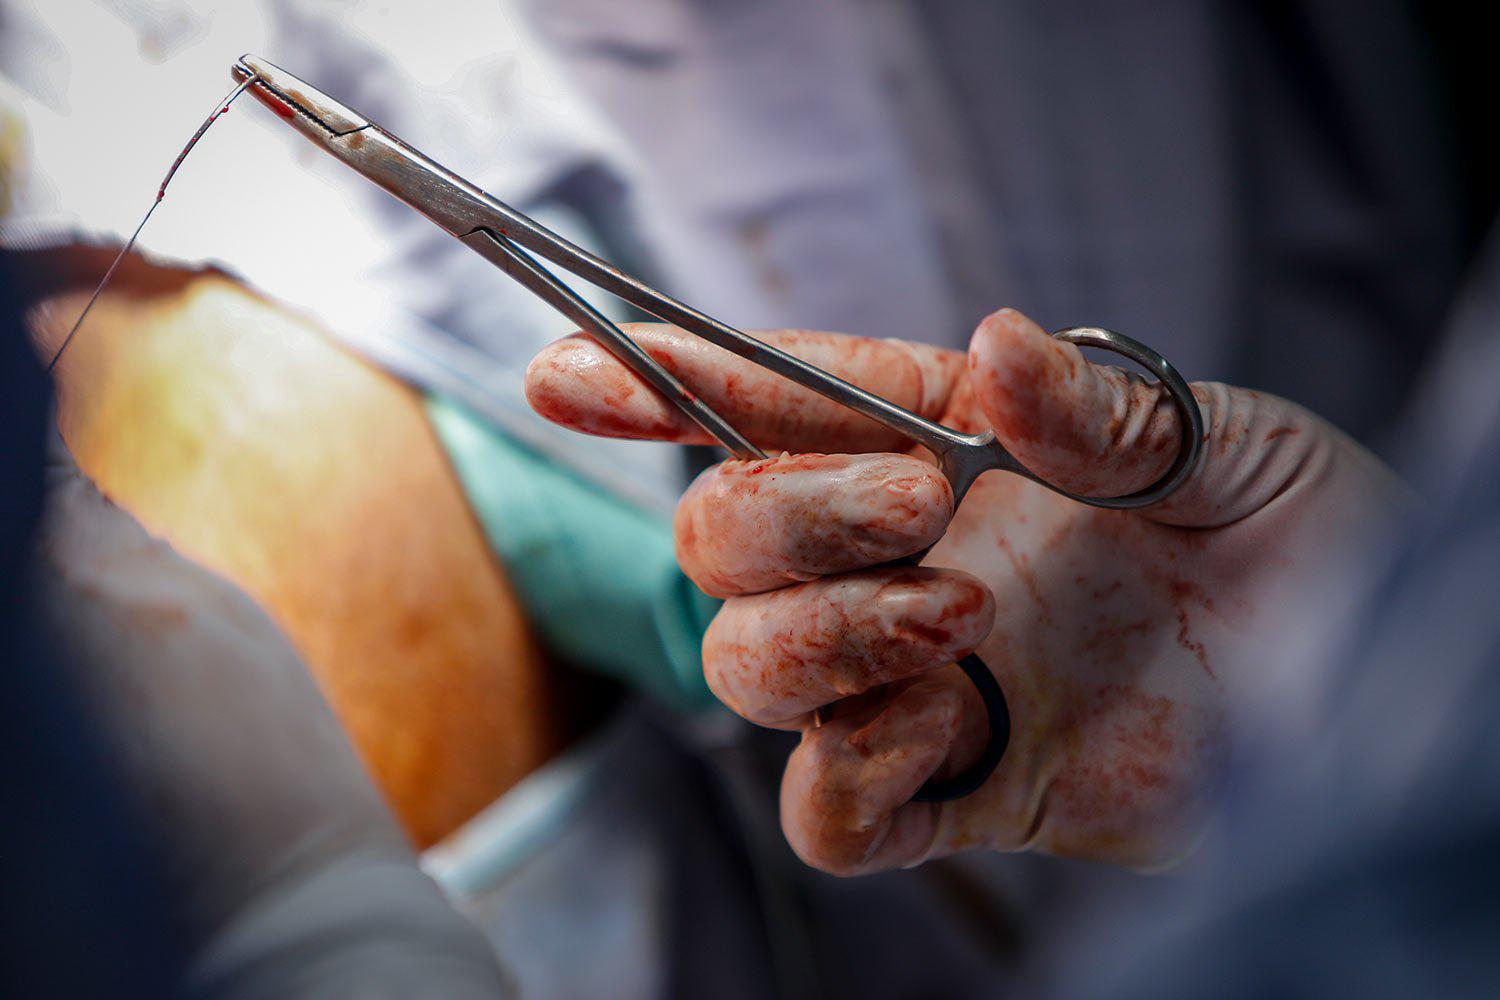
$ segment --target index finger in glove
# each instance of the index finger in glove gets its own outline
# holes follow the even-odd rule
[[[660,324],[626,324],[622,328],[651,356],[761,448],[778,450],[863,452],[901,450],[903,436],[774,373],[680,329]],[[649,387],[602,346],[577,333],[545,347],[531,362],[524,381],[528,400],[541,416],[570,429],[601,436],[712,444],[712,440],[670,401]],[[924,345],[802,330],[772,330],[753,334],[763,341],[926,417],[938,419],[964,373],[964,355]]]
[[[721,597],[757,593],[819,577],[892,561],[924,550],[940,538],[953,514],[953,493],[947,481],[933,465],[912,457],[892,454],[844,455],[809,454],[721,464],[702,474],[680,501],[675,520],[677,559],[684,570],[705,593]]]

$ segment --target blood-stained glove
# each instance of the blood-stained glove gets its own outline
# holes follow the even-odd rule
[[[1180,857],[1192,841],[1192,809],[1224,747],[1225,701],[1267,616],[1258,589],[1278,574],[1297,574],[1405,502],[1404,489],[1382,465],[1335,429],[1286,400],[1214,383],[1193,387],[1211,428],[1200,468],[1175,495],[1140,513],[1087,508],[1010,473],[984,475],[954,515],[951,490],[932,465],[885,428],[671,327],[632,327],[642,345],[762,447],[807,453],[716,466],[689,488],[676,515],[676,545],[683,568],[709,593],[729,598],[704,639],[705,668],[711,688],[728,706],[755,723],[803,731],[782,781],[782,823],[790,843],[811,865],[840,874],[907,866],[964,848],[1031,849],[1152,869]],[[1095,364],[1008,309],[983,321],[967,354],[905,343],[790,330],[761,335],[792,353],[957,430],[992,429],[1019,460],[1053,484],[1087,495],[1113,496],[1143,488],[1165,473],[1181,440],[1175,409],[1156,384]],[[702,432],[593,342],[574,336],[545,348],[528,371],[527,394],[539,413],[576,430],[605,435],[702,442]],[[1014,735],[990,781],[969,797],[939,805],[909,801],[929,777],[957,772],[979,755],[987,734],[984,707],[952,661],[975,649],[995,672],[1010,702]],[[938,543],[919,569],[880,566]]]

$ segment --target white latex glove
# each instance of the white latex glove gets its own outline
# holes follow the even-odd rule
[[[803,731],[782,784],[782,825],[791,844],[808,863],[837,874],[889,869],[967,848],[1030,849],[1156,868],[1182,855],[1192,839],[1191,810],[1224,746],[1225,695],[1266,617],[1256,589],[1275,574],[1294,574],[1404,500],[1404,490],[1382,465],[1336,430],[1285,400],[1213,383],[1193,387],[1211,427],[1201,468],[1175,495],[1143,512],[1108,512],[1071,502],[1012,474],[987,473],[953,516],[951,491],[932,465],[891,432],[672,327],[632,326],[641,344],[761,447],[815,453],[720,465],[701,476],[684,497],[675,520],[679,560],[701,587],[728,600],[704,640],[709,685],[729,707],[754,722]],[[991,428],[1020,461],[1053,483],[1084,495],[1122,495],[1157,481],[1175,457],[1180,434],[1174,407],[1159,389],[1117,369],[1097,366],[1008,309],[981,323],[968,355],[912,344],[797,331],[761,334],[788,351],[951,427],[970,432]],[[698,442],[703,433],[598,346],[575,336],[544,349],[528,370],[528,396],[540,414],[587,433]],[[989,782],[967,798],[941,805],[908,801],[929,776],[959,770],[977,755],[987,733],[983,706],[952,661],[975,649],[995,673],[1008,697],[1014,726],[1009,748]],[[936,543],[922,568],[867,569]]]
[[[421,872],[407,843],[303,664],[267,615],[240,590],[180,555],[99,494],[57,444],[40,555],[46,607],[65,663],[75,671],[87,706],[115,755],[119,775],[161,851],[193,943],[193,991],[214,996],[499,996],[507,992],[491,951]]]

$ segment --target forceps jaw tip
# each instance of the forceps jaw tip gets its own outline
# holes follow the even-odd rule
[[[238,81],[253,80],[255,85],[250,92],[280,116],[298,126],[304,120],[337,137],[368,127],[371,123],[358,113],[292,74],[251,53],[244,53],[231,67],[232,76]]]

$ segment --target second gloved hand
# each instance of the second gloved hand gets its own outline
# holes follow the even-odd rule
[[[1149,868],[1172,862],[1191,843],[1191,810],[1223,749],[1225,696],[1266,618],[1256,591],[1272,574],[1294,574],[1401,502],[1402,488],[1379,463],[1334,429],[1287,401],[1213,383],[1193,387],[1211,427],[1201,467],[1175,495],[1143,512],[1110,512],[1074,503],[1015,475],[991,473],[979,480],[955,516],[951,490],[932,464],[894,433],[672,327],[636,326],[631,332],[650,352],[762,447],[802,452],[754,462],[729,461],[703,474],[684,497],[675,522],[679,561],[704,591],[729,599],[704,638],[704,663],[711,688],[729,707],[754,722],[803,732],[782,782],[782,822],[792,846],[811,864],[838,874],[890,869],[966,848],[1034,849]],[[794,331],[762,334],[782,348],[956,430],[994,432],[1022,463],[1057,486],[1086,495],[1115,496],[1157,481],[1176,455],[1180,432],[1173,405],[1154,384],[1089,361],[1008,309],[983,322],[967,355],[906,343]],[[528,395],[539,413],[576,430],[614,436],[702,442],[702,432],[594,343],[575,336],[544,349],[528,371]],[[942,805],[909,801],[928,777],[959,771],[980,753],[987,731],[983,706],[953,660],[976,650],[996,674],[1009,700],[1014,725],[1010,745],[994,775],[975,795]],[[936,543],[920,569],[883,566]]]

